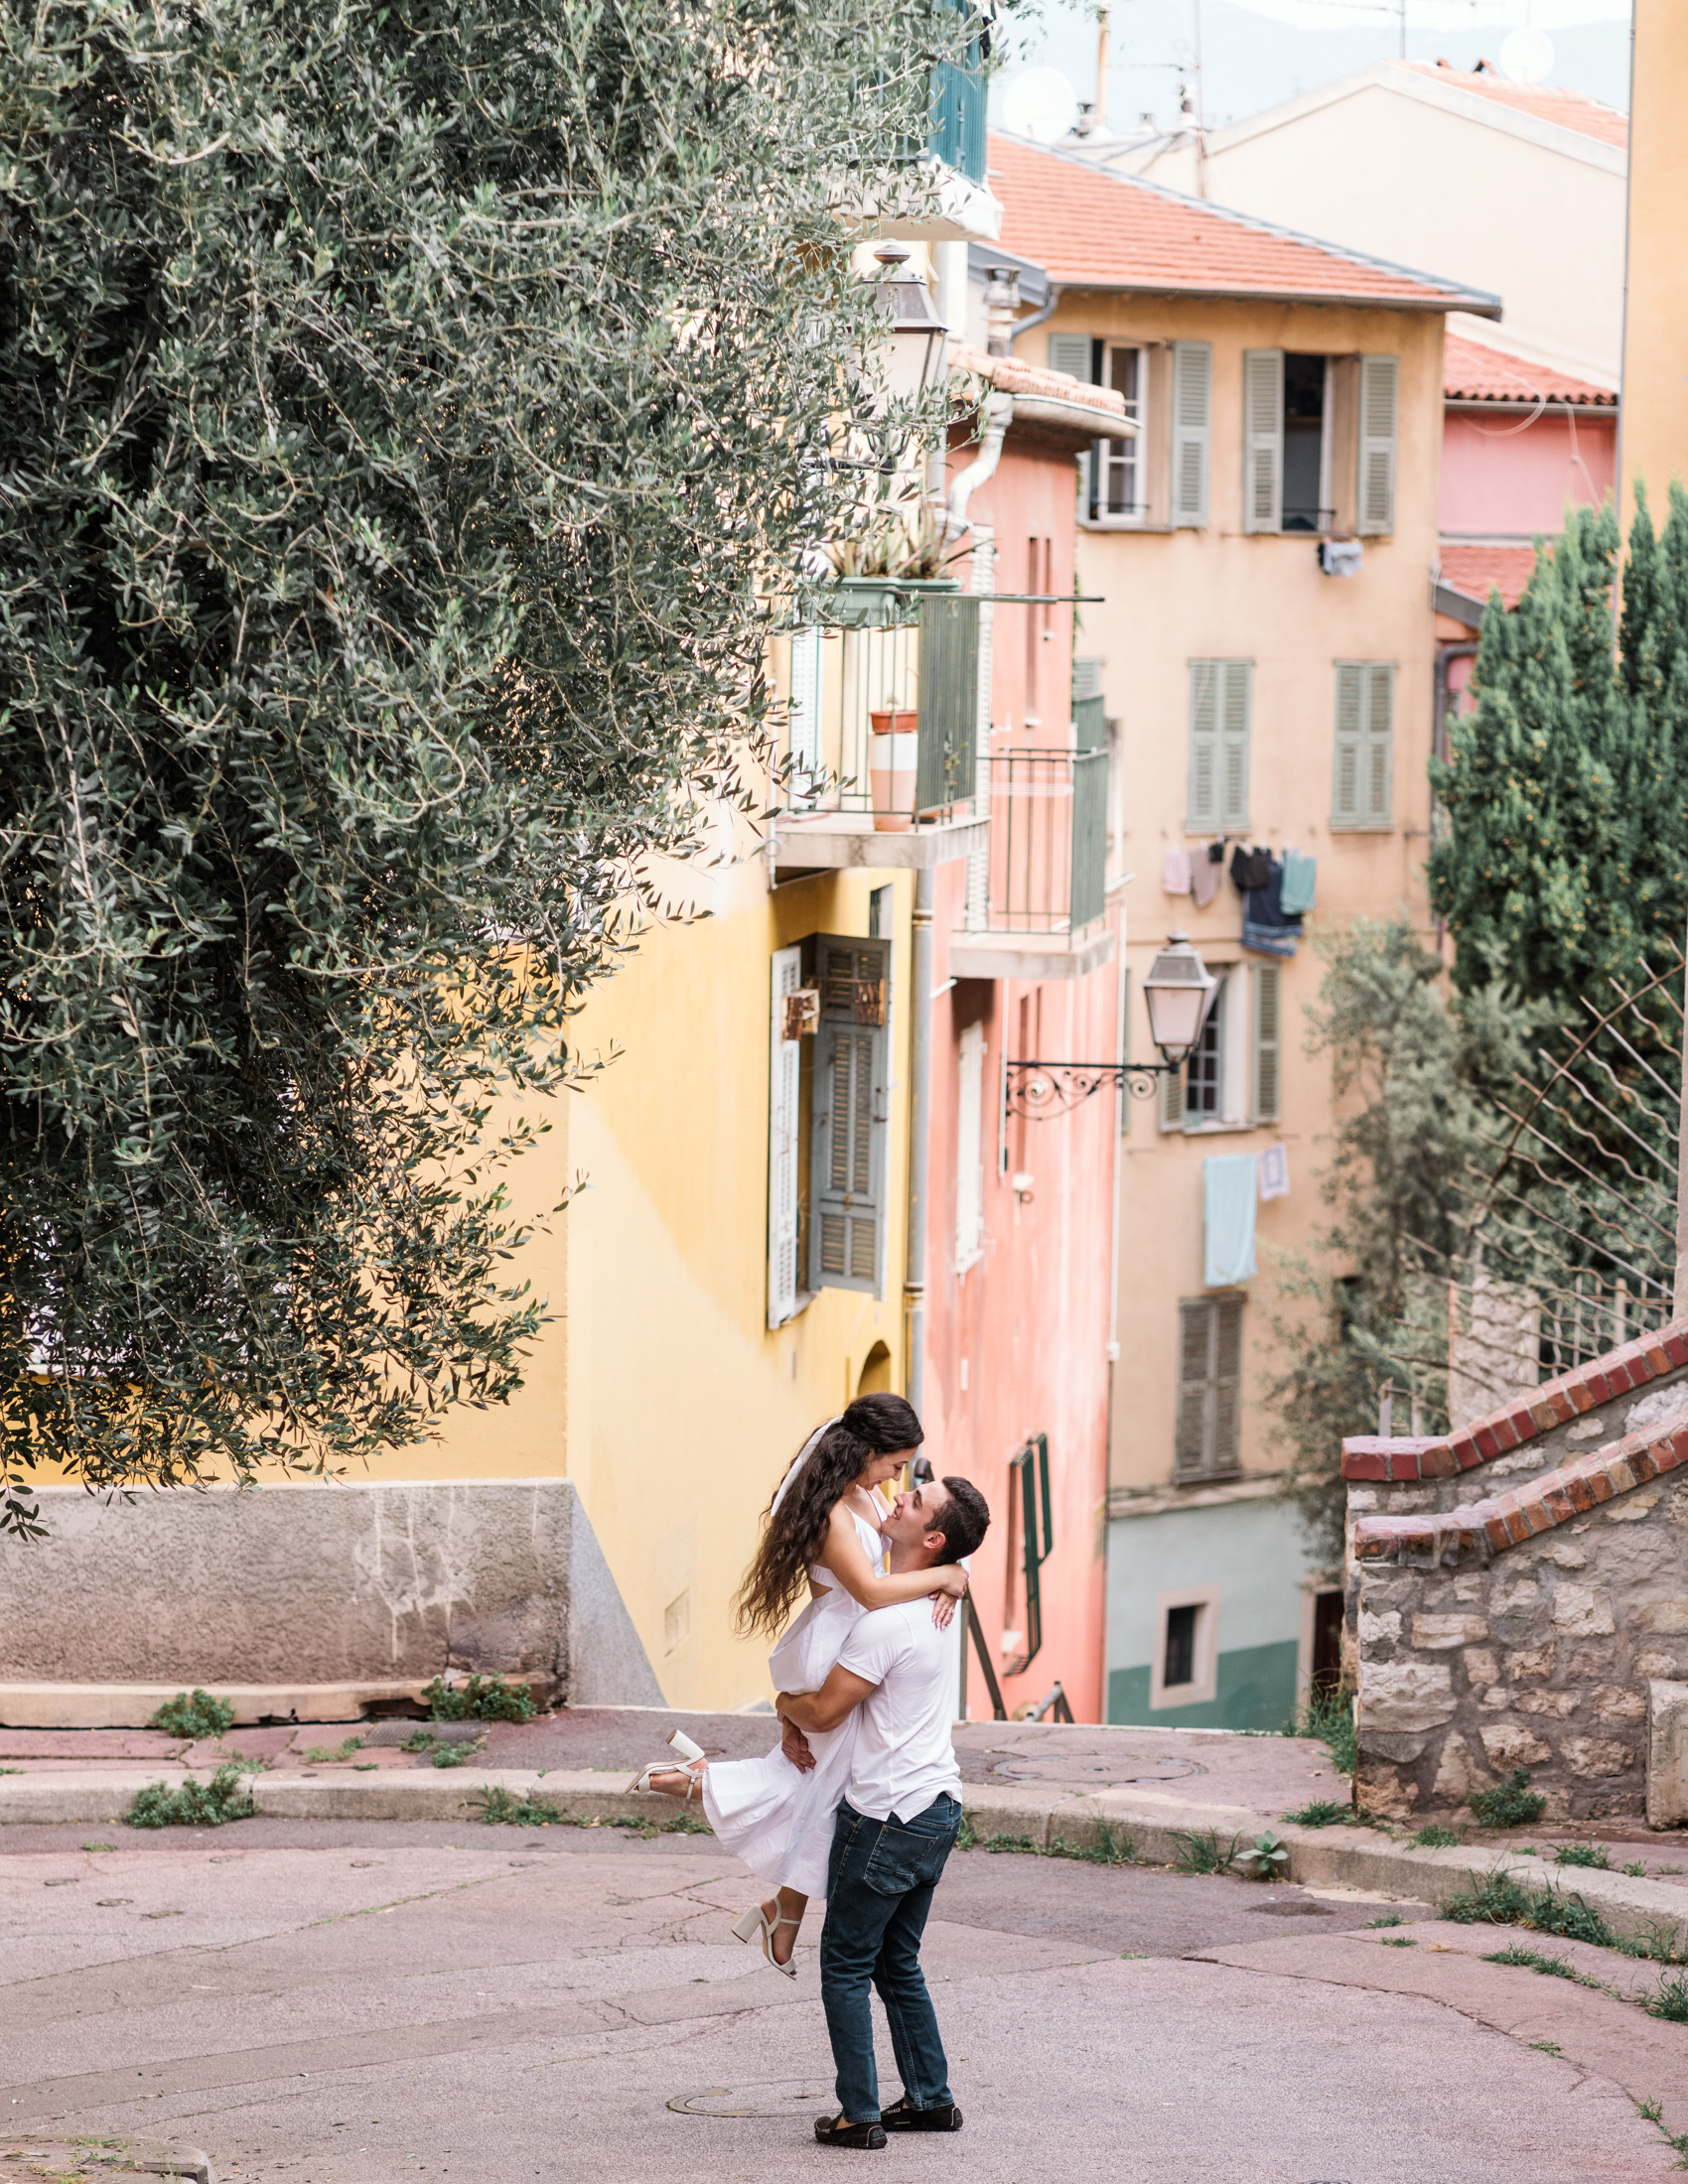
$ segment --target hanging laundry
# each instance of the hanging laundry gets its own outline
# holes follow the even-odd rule
[[[1206,908],[1218,893],[1223,874],[1223,841],[1209,846],[1207,853],[1196,857],[1193,865],[1193,893],[1197,907]]]
[[[1262,1202],[1288,1197],[1290,1188],[1287,1146],[1277,1144],[1267,1148],[1259,1157],[1259,1196]]]
[[[1203,1163],[1204,1195],[1204,1285],[1210,1288],[1230,1287],[1256,1275],[1255,1245],[1258,1160],[1254,1154],[1208,1157]]]
[[[1294,957],[1302,929],[1301,915],[1286,915],[1281,900],[1284,867],[1279,861],[1268,857],[1264,884],[1248,890],[1244,897],[1242,941],[1244,948],[1279,957]]]
[[[1233,885],[1244,894],[1264,887],[1273,862],[1268,851],[1239,844],[1233,853],[1230,864],[1230,873]]]
[[[1175,850],[1167,853],[1164,859],[1162,883],[1164,892],[1173,895],[1184,895],[1192,892],[1193,877],[1191,856],[1187,851]]]
[[[1281,894],[1281,906],[1286,915],[1299,915],[1315,908],[1317,860],[1287,848],[1283,858],[1284,874]]]

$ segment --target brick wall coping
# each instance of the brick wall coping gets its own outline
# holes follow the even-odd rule
[[[1443,1436],[1429,1438],[1358,1436],[1342,1440],[1341,1472],[1344,1479],[1398,1483],[1455,1476],[1530,1440],[1572,1419],[1688,1364],[1688,1319],[1681,1319],[1540,1385],[1486,1416]]]
[[[1555,1470],[1502,1493],[1448,1512],[1359,1517],[1354,1526],[1353,1554],[1359,1563],[1405,1562],[1411,1557],[1428,1556],[1435,1564],[1483,1561],[1567,1522],[1651,1479],[1688,1464],[1688,1392],[1685,1388],[1683,1409],[1657,1425],[1577,1456]]]

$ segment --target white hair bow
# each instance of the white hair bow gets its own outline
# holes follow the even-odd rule
[[[841,1421],[841,1415],[826,1421],[812,1433],[800,1449],[776,1491],[770,1509],[770,1521],[776,1514],[789,1491],[826,1433]]]

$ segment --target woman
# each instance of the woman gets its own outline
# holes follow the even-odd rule
[[[763,1539],[734,1603],[739,1632],[778,1633],[807,1582],[810,1600],[770,1656],[774,1689],[808,1693],[823,1685],[856,1618],[869,1610],[931,1594],[935,1621],[947,1625],[968,1580],[955,1565],[888,1576],[879,1530],[886,1508],[876,1489],[910,1461],[924,1435],[915,1413],[902,1397],[881,1393],[860,1397],[808,1438],[772,1501]],[[768,1962],[793,1979],[795,1939],[809,1896],[824,1890],[836,1809],[848,1778],[857,1722],[854,1713],[836,1729],[807,1739],[815,1763],[805,1772],[778,1745],[763,1759],[710,1764],[687,1738],[670,1739],[685,1764],[653,1763],[631,1786],[685,1798],[698,1794],[716,1836],[758,1873],[775,1882],[775,1897],[748,1912],[733,1928],[740,1940],[760,1942]]]

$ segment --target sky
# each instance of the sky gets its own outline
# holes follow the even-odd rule
[[[1444,58],[1466,69],[1479,58],[1496,60],[1507,31],[1529,27],[1548,33],[1555,53],[1548,83],[1577,90],[1627,111],[1629,100],[1628,0],[1113,0],[1110,17],[1109,124],[1128,133],[1150,114],[1159,128],[1175,125],[1182,90],[1193,90],[1198,13],[1202,68],[1201,104],[1208,127],[1217,127],[1402,51],[1402,9],[1407,58],[1429,62]],[[1095,93],[1097,34],[1094,10],[1082,0],[1044,0],[1033,23],[1009,37],[1013,50],[993,85],[993,119],[1004,87],[1023,65],[1060,68],[1081,99]]]

